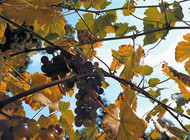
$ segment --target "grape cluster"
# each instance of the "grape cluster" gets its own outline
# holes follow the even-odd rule
[[[7,50],[12,49],[16,49],[20,50],[24,44],[29,42],[31,41],[30,45],[26,48],[31,48],[35,46],[36,47],[40,47],[41,45],[40,41],[38,39],[34,38],[32,34],[28,34],[21,28],[20,27],[16,29],[11,28],[7,22],[7,26],[4,33],[4,37],[6,38],[6,42],[4,44],[0,44],[0,49],[3,53],[4,52]],[[33,26],[29,26],[29,28],[32,32],[33,30]],[[27,27],[27,26],[24,21],[24,23],[22,25],[23,27]]]
[[[54,56],[50,61],[49,58],[46,56],[42,56],[41,61],[44,64],[41,67],[42,72],[47,73],[45,74],[49,77],[51,77],[52,81],[57,80],[60,78],[64,78],[69,71],[70,73],[70,70],[68,66],[67,65],[67,59],[71,59],[72,57],[72,55],[65,50],[62,50],[60,54],[61,55]],[[55,49],[53,47],[49,46],[46,48],[46,52],[49,54],[53,54],[55,51]]]
[[[24,139],[28,139],[32,137],[32,133],[33,134],[35,133],[30,130],[33,130],[34,132],[34,128],[37,133],[40,132],[40,128],[39,124],[36,125],[31,123],[30,125],[27,123],[21,122],[16,125],[17,126],[12,126],[11,121],[7,120],[0,120],[0,132],[2,135],[0,137],[1,140],[7,140]],[[57,124],[52,126],[55,128],[51,130],[54,130],[52,131],[48,130],[45,132],[40,136],[41,140],[66,140],[61,134],[63,131],[63,127],[61,125]],[[33,129],[30,129],[31,128]]]
[[[95,122],[97,117],[97,113],[96,110],[100,107],[100,103],[104,104],[103,103],[100,96],[104,91],[102,87],[102,82],[100,77],[87,77],[85,78],[79,79],[78,81],[70,81],[64,84],[65,88],[71,88],[74,86],[74,82],[76,82],[77,86],[79,90],[75,97],[77,98],[75,113],[77,114],[75,117],[75,124],[78,128],[79,127],[83,125],[86,127],[93,125]],[[66,74],[70,72],[75,73],[80,75],[81,74],[92,73],[96,71],[95,66],[99,66],[97,62],[93,65],[91,61],[85,61],[83,57],[80,56],[80,54],[75,54],[77,55],[73,56],[68,52],[66,50],[62,50],[60,54],[56,56],[52,55],[54,56],[51,61],[47,56],[43,56],[41,59],[42,64],[41,70],[48,76],[52,78],[52,82],[54,80],[58,80],[59,78],[63,78],[67,75]],[[53,47],[48,46],[45,51],[49,54],[54,54],[54,50],[55,51]]]
[[[76,109],[74,110],[77,115],[75,117],[75,124],[78,128],[79,127],[83,125],[86,127],[88,127],[94,124],[96,120],[97,116],[97,114],[96,110],[100,107],[100,103],[104,104],[103,103],[103,102],[100,95],[103,94],[104,91],[102,87],[101,88],[102,84],[101,79],[100,77],[89,77],[81,79],[77,82],[77,87],[79,90],[75,97],[77,99],[76,104]],[[86,61],[82,63],[77,63],[78,69],[80,74],[86,74],[84,73],[94,72],[95,70],[92,63],[90,61]]]
[[[0,120],[0,131],[3,132],[1,136],[1,140],[12,140],[16,138],[23,138],[28,136],[29,134],[29,127],[27,123],[20,123],[13,127],[12,125],[11,127],[11,122],[8,120]]]

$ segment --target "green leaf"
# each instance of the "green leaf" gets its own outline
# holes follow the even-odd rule
[[[182,8],[179,3],[179,2],[174,1],[173,4],[173,9],[172,10],[175,17],[174,20],[178,21],[182,21],[180,20],[183,19],[184,15],[183,16]]]
[[[98,132],[98,126],[97,128],[95,124],[93,125],[88,128],[86,134],[87,132],[86,137],[87,140],[91,140],[95,139]]]
[[[71,131],[73,129],[73,125],[72,124],[74,121],[74,115],[72,111],[73,110],[68,110],[68,109],[70,106],[70,102],[67,102],[59,101],[59,110],[62,114],[59,121],[61,124],[66,126],[66,128],[64,128],[68,131]]]
[[[190,109],[187,109],[186,111],[189,116],[190,116]]]
[[[48,40],[53,40],[58,38],[60,36],[56,33],[50,33],[44,38]]]
[[[145,35],[145,37],[143,41],[144,41],[144,44],[142,45],[146,45],[154,43],[159,39],[156,35],[156,33],[153,33]],[[145,24],[144,27],[144,31],[147,32],[151,31],[156,30],[154,26],[155,25],[149,24]]]
[[[106,82],[103,74],[101,69],[100,68],[96,66],[96,68],[97,72],[100,77],[102,81],[102,86],[103,88],[107,88],[109,85],[110,84]]]
[[[78,30],[82,29],[87,30],[88,30],[87,26],[84,24],[86,23],[90,29],[94,29],[93,28],[95,24],[95,20],[92,13],[85,13],[87,14],[83,14],[83,20],[81,19],[80,18],[75,26],[75,29]],[[83,21],[84,19],[85,23]]]
[[[115,59],[120,60],[121,59],[121,55],[118,54],[118,52],[112,49],[111,52],[112,50],[112,55]]]
[[[73,45],[75,50],[82,56],[90,60],[91,62],[92,60],[92,59],[81,51],[78,47],[73,44],[71,45]]]
[[[128,16],[135,12],[135,8],[132,7],[135,7],[134,2],[131,1],[126,3],[122,6],[127,8],[121,11],[123,11],[123,15],[126,16]]]
[[[152,67],[148,66],[149,65],[146,65],[142,66],[135,66],[133,69],[134,71],[143,75],[150,75],[153,71]]]
[[[109,4],[110,6],[111,2],[109,2],[106,0],[99,0],[101,1],[97,1],[93,6],[93,8],[98,9],[96,10],[100,9],[102,10],[105,9]]]
[[[116,27],[118,28],[115,33],[117,37],[118,36],[122,36],[129,32],[129,28],[128,23],[118,23],[114,26],[118,26]]]
[[[154,87],[161,81],[157,78],[151,78],[151,80],[150,78],[148,82],[149,86]]]
[[[72,140],[79,140],[81,137],[81,135],[79,131],[77,129],[76,132],[74,130],[70,132],[69,135],[69,139]]]

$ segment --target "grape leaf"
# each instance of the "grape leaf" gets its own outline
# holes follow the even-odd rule
[[[157,113],[158,118],[161,119],[164,115],[166,111],[162,106],[158,105],[157,105],[147,114],[146,119],[146,120],[148,123],[151,118],[151,116],[155,116]],[[165,99],[161,101],[162,103],[166,104],[168,101],[168,99]]]
[[[161,81],[157,78],[150,78],[148,82],[149,86],[154,87]]]
[[[162,69],[163,72],[177,83],[179,88],[180,89],[182,94],[183,94],[185,99],[186,99],[190,98],[190,93],[187,88],[188,87],[190,86],[190,79],[189,81],[190,77],[188,75],[181,73],[177,72],[176,70],[171,67],[167,66],[167,64],[163,64]]]
[[[79,131],[77,129],[76,131],[72,130],[69,134],[69,139],[72,140],[79,140],[81,137],[81,135]]]
[[[93,18],[93,14],[91,13],[85,13],[87,14],[83,14],[83,20],[81,19],[80,18],[75,26],[75,29],[78,30],[85,29],[83,30],[88,30],[88,29],[85,24],[86,23],[90,29],[92,29],[95,23],[95,19]],[[83,21],[84,19],[85,23]]]
[[[135,6],[133,1],[130,1],[126,3],[122,6],[124,7],[122,8],[127,7],[126,9],[122,10],[123,11],[123,15],[126,16],[128,16],[135,12],[135,7],[134,9]]]
[[[154,130],[153,130],[150,132],[146,134],[151,137],[153,139],[157,139],[162,138],[161,134],[157,132]]]
[[[190,74],[190,37],[190,33],[188,33],[182,37],[186,40],[184,41],[179,42],[175,50],[175,58],[177,62],[182,62],[186,60],[187,59],[189,59],[185,64],[185,68],[188,73]]]
[[[102,125],[101,127],[107,132],[106,137],[106,139],[113,139],[117,138],[119,140],[127,139],[130,140],[137,139],[141,137],[144,133],[145,130],[147,126],[146,122],[142,119],[140,119],[135,115],[130,107],[127,103],[121,103],[120,110],[120,121],[117,121],[115,120],[108,114],[103,117]],[[117,119],[118,117],[118,108],[112,104],[107,107],[107,108]],[[131,119],[132,118],[134,119]]]
[[[60,101],[59,104],[59,110],[62,114],[60,117],[59,121],[62,125],[66,131],[67,130],[69,132],[71,132],[73,130],[73,126],[72,124],[74,121],[74,115],[72,111],[73,110],[68,110],[68,109],[70,106],[70,102],[66,102]]]
[[[119,127],[120,122],[115,120],[108,114],[107,113],[104,117],[103,115],[102,125],[101,123],[101,128],[105,130],[106,134],[105,140],[106,139],[116,139],[117,137],[117,135]],[[118,117],[118,115],[119,111],[114,104],[110,104],[110,105],[106,107],[112,115],[116,117],[117,119]]]
[[[153,71],[152,67],[151,67],[147,65],[142,65],[144,66],[135,66],[133,69],[134,71],[143,75],[150,75]]]
[[[30,89],[30,85],[28,83],[20,81],[19,79],[15,78],[12,74],[8,73],[7,74],[5,78],[4,76],[4,80],[6,83],[6,90],[7,90],[13,94],[14,95],[16,95]]]
[[[112,26],[106,26],[105,29],[106,33],[114,33],[115,32],[115,28]]]
[[[125,60],[126,62],[124,66],[124,68],[121,73],[120,76],[120,77],[125,79],[128,80],[132,79],[135,74],[136,73],[132,70],[136,65],[137,67],[139,63],[142,56],[144,56],[144,52],[141,46],[138,47],[140,48],[136,49],[138,50],[134,52],[133,50],[133,46],[129,44],[130,45],[123,45],[119,47],[118,53],[123,56],[124,56],[126,60]]]
[[[96,9],[96,10],[101,9],[102,10],[106,8],[107,6],[111,4],[111,2],[109,2],[106,0],[96,1],[98,0],[93,0],[91,1],[92,3],[92,7]]]
[[[95,139],[96,136],[98,132],[98,127],[94,126],[96,125],[91,125],[93,126],[88,127],[86,134],[86,139],[89,140]]]

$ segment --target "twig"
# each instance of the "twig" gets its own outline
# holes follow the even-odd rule
[[[93,35],[89,27],[82,17],[77,10],[77,8],[76,10],[71,0],[70,1],[70,2],[73,7],[73,8],[78,15],[86,26],[91,34]]]
[[[142,88],[143,89],[149,88],[149,87],[163,83],[171,79],[169,78],[167,79],[162,81],[158,83],[150,85],[146,87]]]
[[[52,5],[52,6],[64,8],[70,10],[75,10],[84,12],[88,12],[97,14],[97,15],[101,13],[101,12],[105,12],[114,11],[128,9],[128,7],[123,7],[111,9],[104,10],[98,11],[86,9],[81,9],[73,8],[69,6],[65,6],[60,4],[56,5]],[[134,6],[131,8],[140,8],[138,9],[142,8],[146,8],[157,7],[162,7],[162,5],[149,5],[145,6]],[[190,0],[181,0],[183,1],[179,1],[179,3],[186,2]],[[169,3],[171,4],[166,4],[169,6],[173,5],[173,3]]]
[[[12,57],[20,54],[25,53],[36,51],[39,51],[46,50],[46,48],[37,48],[35,49],[25,49],[22,51],[20,51],[16,53],[9,55]]]
[[[30,119],[34,119],[37,115],[38,114],[43,110],[45,106],[44,106],[42,107],[38,110],[38,112]]]

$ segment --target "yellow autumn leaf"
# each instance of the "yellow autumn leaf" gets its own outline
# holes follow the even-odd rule
[[[157,132],[154,130],[153,130],[150,132],[146,134],[151,137],[153,139],[157,139],[162,138],[161,134]]]
[[[187,34],[182,37],[186,40],[184,41],[179,42],[176,48],[175,53],[175,58],[177,62],[182,62],[186,60],[187,58],[188,60],[185,64],[185,66],[186,72],[187,70],[190,75],[190,33],[187,33]]]
[[[4,80],[6,83],[6,90],[7,90],[13,94],[14,95],[16,95],[30,89],[30,85],[25,82],[22,82],[20,81],[11,74],[9,73],[8,72],[5,78],[4,76]]]
[[[115,32],[115,28],[112,26],[106,26],[105,31],[108,33],[114,33]]]
[[[126,103],[122,103],[120,109],[121,107],[120,114],[120,121],[121,119],[118,133],[118,138],[116,139],[121,140],[125,139],[128,140],[132,140],[140,138],[144,133],[147,127],[147,124],[145,120],[141,119],[138,118],[132,110],[130,106]]]
[[[113,59],[113,60],[110,67],[110,70],[115,71],[113,70],[117,70],[124,64],[119,63],[119,61],[114,58]]]
[[[132,110],[130,106],[126,103],[121,103],[120,108],[120,112],[119,117],[120,115],[120,121],[116,120],[115,120],[108,114],[103,117],[103,119],[101,127],[102,128],[105,130],[106,134],[105,140],[106,139],[110,139],[108,140],[115,139],[121,140],[125,139],[128,140],[132,140],[140,138],[144,133],[145,130],[147,126],[147,122],[142,119],[139,119]],[[119,109],[114,105],[112,104],[107,107],[107,108],[117,119],[118,117]]]

